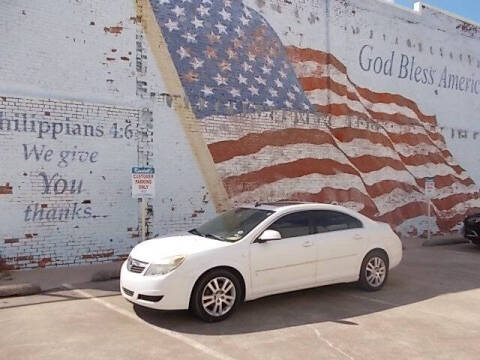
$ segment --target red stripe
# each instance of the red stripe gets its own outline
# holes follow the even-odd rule
[[[349,158],[355,167],[360,170],[361,173],[367,173],[385,168],[386,167],[390,167],[396,170],[406,170],[405,165],[399,160],[393,159],[389,157],[385,157],[368,155],[362,156]]]
[[[399,225],[405,221],[409,219],[424,215],[426,215],[426,203],[421,201],[414,201],[399,207],[378,217],[375,218],[376,221],[386,222],[395,227]]]
[[[448,163],[443,157],[440,152],[436,153],[432,153],[428,155],[418,154],[408,156],[404,156],[400,154],[399,155],[405,165],[412,166],[418,166],[428,164],[444,164],[450,167],[455,171]]]
[[[455,183],[461,184],[467,186],[473,185],[474,184],[473,180],[469,178],[463,179],[457,177],[453,175],[449,174],[450,175],[445,175],[441,176],[437,175],[434,176],[435,185],[436,189],[441,189],[445,187],[450,186]],[[425,187],[425,183],[424,179],[420,179],[419,178],[415,179],[419,187],[423,189]]]
[[[356,139],[364,139],[369,140],[373,144],[380,144],[386,147],[394,148],[391,141],[384,134],[377,132],[373,132],[368,130],[347,127],[345,128],[332,128],[330,131],[336,139],[344,143],[348,143]]]
[[[235,176],[228,177],[223,180],[225,187],[230,196],[234,196],[246,191],[251,191],[265,184],[269,184],[282,179],[289,178],[295,178],[312,174],[330,175],[343,174],[349,174],[359,176],[359,174],[352,166],[340,163],[334,160],[328,159],[315,159],[308,158],[263,168],[257,171]]]
[[[453,194],[444,198],[440,199],[432,199],[432,201],[435,206],[438,210],[443,211],[451,209],[453,207],[458,204],[463,203],[469,200],[475,199],[479,199],[480,197],[480,193],[475,193],[469,194],[461,193]]]
[[[340,203],[346,203],[351,201],[363,204],[364,208],[360,212],[365,215],[371,217],[378,212],[378,210],[373,200],[357,189],[351,188],[347,190],[328,187],[322,189],[320,193],[311,193],[297,192],[289,195],[289,199],[301,201],[325,203],[331,203],[335,202]]]
[[[394,180],[384,180],[374,184],[365,186],[369,195],[373,198],[389,193],[397,189],[403,190],[409,193],[414,192],[421,193],[418,187],[413,185],[398,181]]]
[[[214,162],[219,163],[233,158],[237,156],[243,156],[256,153],[266,146],[282,146],[303,143],[318,145],[325,144],[330,144],[337,147],[331,135],[324,131],[317,129],[304,129],[290,128],[280,130],[268,131],[261,133],[249,134],[237,140],[230,140],[213,143],[208,145],[210,151]]]

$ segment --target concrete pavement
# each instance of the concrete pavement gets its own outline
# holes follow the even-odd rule
[[[478,359],[480,351],[480,265],[480,249],[468,244],[434,247],[411,246],[407,246],[403,263],[391,273],[388,283],[382,291],[373,293],[362,292],[352,283],[313,289],[268,297],[244,304],[233,317],[222,323],[205,324],[192,317],[185,311],[166,312],[149,310],[128,303],[118,293],[118,280],[72,286],[74,289],[59,289],[32,296],[0,299],[0,324],[3,332],[0,338],[1,357],[8,359],[133,359],[290,359],[294,358],[321,359]]]

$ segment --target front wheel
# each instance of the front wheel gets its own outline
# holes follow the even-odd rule
[[[376,291],[381,289],[385,283],[387,279],[388,275],[388,271],[389,265],[388,258],[384,252],[379,250],[375,250],[367,254],[362,263],[360,274],[359,284],[364,290],[371,291]]]
[[[214,269],[203,276],[196,285],[193,292],[190,307],[194,314],[201,319],[208,322],[214,322],[223,320],[230,316],[236,309],[243,299],[242,289],[240,281],[236,275],[230,271],[225,269]]]

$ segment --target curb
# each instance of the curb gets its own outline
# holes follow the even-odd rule
[[[422,246],[427,247],[436,246],[449,245],[456,244],[469,243],[470,241],[462,237],[463,238],[445,238],[433,239],[427,240],[422,243]]]
[[[41,292],[40,286],[34,284],[28,283],[19,284],[5,285],[0,286],[0,298],[6,297],[17,296],[21,296],[32,295],[37,294]]]
[[[94,282],[108,281],[114,279],[119,279],[120,277],[120,269],[116,269],[118,270],[114,270],[106,271],[107,270],[95,272],[92,276],[91,281]]]

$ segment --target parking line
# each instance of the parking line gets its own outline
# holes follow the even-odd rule
[[[350,360],[355,360],[354,358],[345,352],[341,349],[330,342],[330,341],[323,337],[322,336],[318,329],[317,330],[314,326],[310,325],[310,326],[314,331],[317,337],[318,338],[325,343],[331,348],[336,351]]]
[[[75,289],[71,284],[62,284],[62,286],[72,291],[97,303],[102,305],[107,308],[138,322],[143,324],[160,333],[180,341],[214,358],[221,360],[235,360],[235,359],[227,355],[221,353],[206,346],[199,342],[181,334],[173,331],[155,326],[146,322],[137,316],[121,308],[109,303],[102,299],[93,296],[87,292],[80,289]]]

